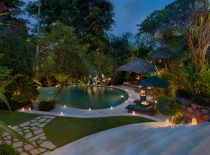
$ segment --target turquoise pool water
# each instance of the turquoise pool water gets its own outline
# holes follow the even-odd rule
[[[114,88],[108,87],[88,86],[69,86],[64,88],[61,94],[57,99],[57,103],[61,105],[65,105],[69,107],[81,109],[90,109],[88,108],[95,109],[103,109],[107,108],[114,107],[121,104],[127,100],[128,96],[128,94],[124,91]],[[39,95],[38,100],[40,101],[44,100],[53,99],[56,94],[57,87],[49,87],[47,88],[40,88],[39,91]]]

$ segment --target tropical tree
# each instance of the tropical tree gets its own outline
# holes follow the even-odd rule
[[[75,34],[72,27],[67,26],[60,22],[57,22],[53,24],[52,23],[49,34],[46,34],[40,38],[39,37],[37,42],[40,47],[39,61],[40,69],[48,76],[49,72],[55,73],[60,76],[61,84],[64,85],[65,77],[67,77],[72,81],[77,81],[84,80],[85,77],[87,73],[87,66],[84,54],[85,54],[85,47],[81,45],[79,40],[77,36]],[[47,67],[47,64],[48,62],[48,65],[52,65],[51,67]]]
[[[113,8],[112,3],[107,0],[50,0],[41,0],[41,12],[40,19],[41,21],[42,31],[49,30],[52,23],[59,21],[69,26],[73,27],[74,31],[82,41],[88,45],[89,52],[98,50],[100,47],[100,43],[105,39],[104,35],[106,31],[110,30],[113,23]],[[38,4],[37,2],[29,3],[27,11],[28,11],[30,15],[36,17],[37,13]]]
[[[190,27],[188,33],[187,42],[188,40],[188,46],[190,50],[190,53],[193,65],[195,70],[198,71],[207,63],[207,50],[210,44],[210,14],[208,8],[204,8],[200,9],[198,8],[192,12],[190,20]]]

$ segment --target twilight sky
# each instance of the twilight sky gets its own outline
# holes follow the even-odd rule
[[[162,9],[164,6],[174,1],[175,0],[110,0],[114,5],[115,18],[114,16],[115,23],[115,27],[114,25],[113,28],[111,32],[112,33],[116,35],[120,35],[125,32],[130,32],[135,35],[137,33],[137,29],[138,29],[136,25],[140,23],[143,20],[154,10]],[[35,0],[22,0],[26,2],[33,1],[37,1]]]

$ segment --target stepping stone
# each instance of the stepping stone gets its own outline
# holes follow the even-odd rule
[[[39,148],[39,151],[42,153],[46,151],[47,150],[43,148]]]
[[[28,151],[34,148],[32,145],[27,144],[27,145],[24,146],[24,149]]]
[[[19,154],[21,155],[28,155],[28,153],[23,152],[21,153]]]
[[[28,130],[23,131],[26,133],[30,132],[30,130],[26,129]]]
[[[22,135],[23,135],[23,132],[22,131],[18,131],[19,134]]]
[[[5,137],[10,135],[6,132],[5,131],[2,135],[2,137]]]
[[[44,136],[39,138],[42,140],[46,140],[46,137]]]
[[[40,153],[41,153],[38,149],[34,149],[29,152],[33,155],[36,155]]]
[[[10,127],[14,130],[17,130],[18,128],[18,126],[17,126]]]
[[[43,116],[46,118],[50,118],[51,119],[55,118],[55,116]]]
[[[44,134],[45,133],[40,134],[28,140],[32,141],[37,140],[41,137],[45,135]]]
[[[37,117],[34,119],[37,120],[41,119],[41,116]]]
[[[29,132],[30,133],[28,133],[24,136],[28,139],[32,137],[33,135],[33,134]]]
[[[48,119],[43,118],[38,121],[41,123],[42,123],[46,121]]]
[[[5,141],[6,144],[11,145],[11,141]]]
[[[35,122],[31,124],[32,127],[37,126],[41,123]]]
[[[11,140],[11,136],[10,135],[4,138],[6,140]]]
[[[36,120],[32,120],[29,122],[33,122],[31,123],[38,121]]]
[[[30,125],[31,123],[28,121],[24,123],[18,126],[23,127]]]
[[[44,132],[43,131],[42,129],[37,129],[39,130],[35,130],[33,133],[36,135]]]
[[[45,123],[43,124],[38,125],[38,127],[42,128],[47,124]]]
[[[23,152],[23,149],[21,148],[17,148],[19,149],[15,149],[20,153]]]
[[[22,147],[23,146],[23,142],[15,142],[17,143],[13,143],[13,147],[15,148]]]
[[[25,130],[29,128],[30,127],[24,127],[23,129]]]
[[[50,142],[48,141],[45,142],[40,145],[40,146],[44,148],[51,149],[51,150],[56,148],[56,146]]]
[[[40,129],[36,127],[33,127],[30,129],[35,130]]]

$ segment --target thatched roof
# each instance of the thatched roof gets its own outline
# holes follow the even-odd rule
[[[156,70],[155,69],[154,66],[144,60],[140,58],[137,59],[122,66],[121,66],[116,70],[119,71],[123,71],[132,72],[140,74],[146,73],[152,71]]]

